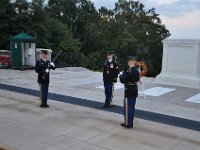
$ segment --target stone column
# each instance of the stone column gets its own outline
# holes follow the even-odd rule
[[[162,69],[161,73],[156,77],[156,82],[162,84],[177,86],[189,87],[194,88],[200,88],[200,40],[183,40],[169,39],[163,41],[163,52]]]

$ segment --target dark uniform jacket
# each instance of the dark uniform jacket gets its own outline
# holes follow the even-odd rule
[[[118,66],[117,62],[113,60],[112,60],[110,63],[107,59],[104,64],[103,78],[104,82],[117,82],[118,74]]]
[[[35,70],[37,74],[38,72],[38,83],[43,84],[48,84],[50,80],[49,81],[49,76],[50,76],[48,72],[46,75],[45,71],[49,66],[49,69],[55,70],[55,67],[53,67],[50,65],[50,61],[49,60],[45,61],[41,59],[36,62]],[[45,78],[42,77],[45,75]]]
[[[122,82],[125,86],[125,97],[132,98],[136,98],[138,95],[138,90],[137,83],[140,79],[139,71],[138,68],[134,67],[132,67],[130,68],[121,75],[120,74],[120,78],[121,84]]]

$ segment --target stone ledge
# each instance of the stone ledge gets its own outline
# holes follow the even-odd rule
[[[195,88],[200,89],[200,79],[198,78],[183,77],[179,76],[181,77],[172,76],[162,75],[158,75],[156,78],[156,83],[161,84],[169,85],[178,86],[184,87]]]

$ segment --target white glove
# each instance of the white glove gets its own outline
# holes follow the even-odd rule
[[[119,75],[123,75],[123,74],[122,70],[119,74]]]
[[[110,68],[114,68],[114,65],[112,64],[111,63]]]
[[[47,69],[46,68],[45,73],[49,73],[49,69]]]
[[[55,67],[55,64],[52,62],[49,64],[53,67]]]

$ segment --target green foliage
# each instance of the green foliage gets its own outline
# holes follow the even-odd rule
[[[68,30],[64,24],[60,21],[58,19],[47,17],[46,20],[46,27],[49,32],[48,38],[46,39],[48,39],[48,43],[47,47],[48,47],[54,50],[60,49],[60,46],[61,44],[67,36]]]
[[[107,49],[114,49],[123,67],[127,65],[127,55],[136,55],[145,61],[149,67],[148,76],[156,76],[160,71],[161,67],[162,51],[162,41],[171,35],[162,23],[154,8],[150,9],[146,9],[144,5],[140,2],[131,0],[129,1],[119,0],[115,5],[115,9],[110,10],[105,7],[103,7],[98,10],[97,11],[92,2],[88,0],[48,0],[46,4],[44,0],[34,0],[30,1],[24,0],[0,0],[0,29],[1,33],[0,42],[0,49],[9,49],[9,36],[17,34],[23,31],[37,37],[37,47],[50,48],[54,50],[66,50],[58,61],[59,66],[83,66],[95,70],[99,70],[101,62],[105,59],[105,53]]]
[[[70,32],[69,31],[66,35],[65,39],[61,42],[59,46],[60,46],[60,48],[66,51],[77,52],[81,51],[80,50],[81,43],[80,43],[79,39],[75,39],[72,37],[72,33]]]
[[[101,51],[97,51],[95,52],[94,52],[88,55],[87,59],[85,61],[85,67],[91,69],[96,70],[100,70],[101,69],[102,61],[102,55]]]
[[[9,37],[13,30],[12,29],[13,25],[11,28],[12,23],[14,19],[15,14],[14,10],[14,6],[11,4],[11,0],[1,0],[0,3],[0,30],[1,34],[0,41],[0,49],[8,49],[9,47]]]

